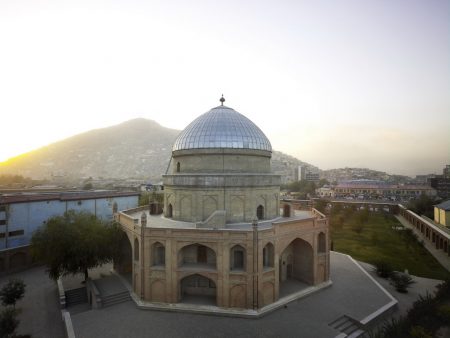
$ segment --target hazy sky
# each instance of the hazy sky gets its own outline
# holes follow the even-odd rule
[[[137,117],[152,119],[167,127],[182,129],[193,119],[218,104],[222,92],[228,105],[254,121],[270,139],[273,147],[325,169],[348,166],[368,167],[395,173],[410,174],[438,172],[450,161],[450,2],[446,0],[415,0],[205,1],[95,1],[42,1],[0,0],[0,161],[81,132],[112,125]]]

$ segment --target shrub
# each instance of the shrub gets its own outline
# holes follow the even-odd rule
[[[438,285],[437,286],[437,290],[435,295],[437,299],[444,301],[446,301],[450,300],[450,279],[448,279]]]
[[[393,271],[393,268],[388,262],[384,261],[379,261],[375,263],[374,271],[375,270],[377,274],[377,275],[383,278],[388,278],[392,275]]]
[[[17,317],[17,310],[13,308],[9,307],[4,309],[0,312],[0,337],[10,337],[14,334],[17,327],[19,323],[19,320],[15,317]]]
[[[397,272],[393,272],[395,273],[392,273],[390,279],[391,279],[391,283],[395,288],[398,292],[405,293],[407,293],[412,284],[416,282],[413,279],[409,274]]]
[[[433,338],[433,335],[426,331],[423,327],[419,326],[413,326],[410,331],[410,336],[414,338]]]
[[[398,319],[393,318],[389,321],[386,321],[380,328],[375,331],[370,333],[369,336],[371,338],[396,338],[409,337],[408,331],[409,327],[406,319],[402,317]]]
[[[10,279],[9,282],[0,289],[0,298],[4,306],[12,305],[15,306],[15,303],[22,298],[23,298],[25,291],[25,283],[20,279]]]
[[[450,325],[450,305],[440,305],[436,310],[438,318],[444,323],[447,325]]]

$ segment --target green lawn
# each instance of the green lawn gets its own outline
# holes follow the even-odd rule
[[[361,226],[360,218],[359,220],[354,212],[353,214],[344,218],[342,216],[343,223],[340,227],[336,216],[330,219],[331,235],[335,251],[341,252],[350,255],[357,260],[373,264],[380,260],[388,262],[398,271],[408,270],[410,274],[423,277],[443,280],[450,277],[450,273],[442,267],[436,259],[422,246],[404,230],[396,230],[392,227],[403,227],[393,215],[384,215],[376,213],[370,213],[365,223]]]

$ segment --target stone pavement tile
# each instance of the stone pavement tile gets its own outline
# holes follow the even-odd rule
[[[49,279],[43,266],[30,269],[0,278],[0,286],[4,285],[10,278],[20,278],[24,280],[26,287],[24,298],[17,303],[16,307],[22,309],[19,317],[20,323],[17,332],[20,334],[31,334],[33,338],[57,338],[64,337],[64,328],[62,320],[61,313],[59,306],[59,298],[56,283]]]
[[[347,256],[331,252],[331,273],[333,285],[305,298],[289,303],[286,308],[282,308],[258,319],[251,319],[211,316],[195,314],[145,310],[138,309],[132,301],[99,310],[94,310],[74,315],[72,318],[77,338],[126,337],[138,338],[143,337],[240,337],[287,337],[318,338],[334,337],[340,333],[327,325],[343,315],[350,315],[359,321],[392,300],[386,294],[373,284],[372,280]]]
[[[394,313],[392,313],[396,316],[405,315],[407,311],[411,308],[414,302],[418,299],[420,295],[433,294],[436,289],[436,286],[443,281],[438,280],[412,276],[415,283],[409,288],[407,293],[400,293],[390,284],[389,280],[377,276],[372,265],[362,262],[358,263],[375,279],[399,302]]]

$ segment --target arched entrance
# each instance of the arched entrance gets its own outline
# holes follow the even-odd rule
[[[180,282],[180,302],[184,303],[206,305],[216,305],[217,290],[215,282],[211,279],[199,274],[195,274],[183,278]]]
[[[297,238],[290,243],[285,249],[280,256],[279,267],[279,291],[280,297],[296,292],[314,283],[314,258],[312,246],[303,239]]]

